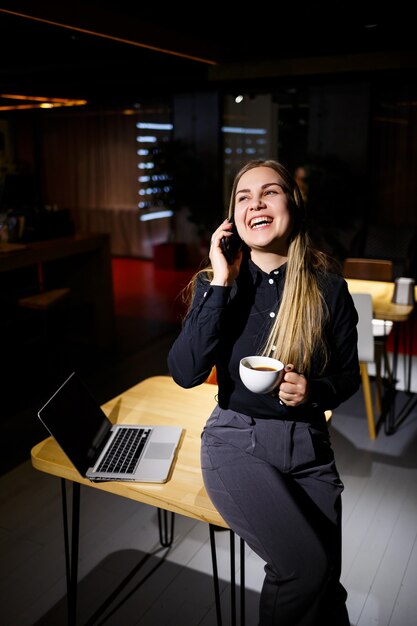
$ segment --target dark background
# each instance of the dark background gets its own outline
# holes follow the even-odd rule
[[[310,167],[310,220],[320,246],[338,257],[391,255],[396,264],[396,273],[415,275],[414,242],[417,219],[417,178],[415,174],[417,163],[417,41],[409,4],[318,2],[283,3],[246,9],[241,4],[226,8],[223,4],[197,5],[163,5],[93,0],[69,3],[16,1],[0,3],[0,118],[9,124],[18,168],[24,165],[26,180],[35,179],[36,201],[40,208],[50,203],[45,185],[45,165],[41,156],[43,121],[54,112],[2,108],[34,104],[23,96],[63,97],[87,100],[87,105],[79,108],[81,115],[93,115],[113,107],[135,106],[137,102],[152,101],[170,107],[176,120],[176,131],[184,154],[190,154],[205,176],[203,193],[207,206],[192,208],[208,213],[216,203],[216,219],[224,204],[222,196],[232,173],[221,167],[224,157],[220,134],[206,130],[221,126],[225,98],[242,92],[253,98],[266,93],[280,106],[278,158],[291,169],[306,162]],[[208,215],[193,215],[193,219],[212,228]],[[177,175],[177,189],[185,186],[181,173]],[[11,100],[7,94],[19,94],[23,100]],[[62,187],[68,184],[63,171]]]
[[[416,68],[416,38],[410,3],[398,2],[394,5],[378,3],[310,2],[278,3],[246,9],[239,4],[228,7],[218,2],[207,5],[176,3],[165,6],[141,2],[89,0],[60,3],[48,1],[18,1],[0,2],[0,78],[2,92],[86,98],[97,103],[116,99],[136,98],[153,93],[170,93],[183,90],[231,88],[235,85],[268,90],[277,78],[323,74],[348,73]]]

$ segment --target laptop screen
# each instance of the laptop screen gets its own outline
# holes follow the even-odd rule
[[[86,471],[93,463],[102,449],[107,439],[112,424],[75,371],[61,386],[43,407],[39,410],[38,415],[45,426],[61,447],[81,475],[85,476]]]

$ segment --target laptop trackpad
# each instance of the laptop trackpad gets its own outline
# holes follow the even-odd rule
[[[162,443],[150,442],[146,451],[144,458],[149,459],[155,459],[159,460],[164,459],[170,459],[172,455],[174,447],[172,443]]]

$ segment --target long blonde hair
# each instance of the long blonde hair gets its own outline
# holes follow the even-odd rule
[[[328,357],[328,349],[325,343],[323,329],[328,316],[328,312],[319,288],[317,275],[318,271],[329,269],[329,260],[325,254],[313,248],[305,226],[305,209],[301,193],[293,177],[283,165],[273,160],[252,160],[245,164],[236,175],[232,188],[229,207],[229,218],[233,217],[236,191],[240,178],[249,170],[259,167],[268,167],[277,172],[282,182],[282,187],[285,193],[292,222],[285,282],[281,303],[273,325],[260,353],[269,356],[273,356],[285,363],[292,363],[297,372],[308,375],[314,353],[321,358],[322,369],[325,365]],[[199,270],[192,278],[185,292],[190,307],[198,275],[205,273],[209,283],[213,274],[210,261],[206,266]]]

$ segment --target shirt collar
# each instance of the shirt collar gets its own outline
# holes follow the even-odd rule
[[[286,271],[287,267],[287,262],[268,273],[264,272],[249,258],[248,261],[248,265],[249,271],[254,280],[257,277],[270,277],[285,276]]]

